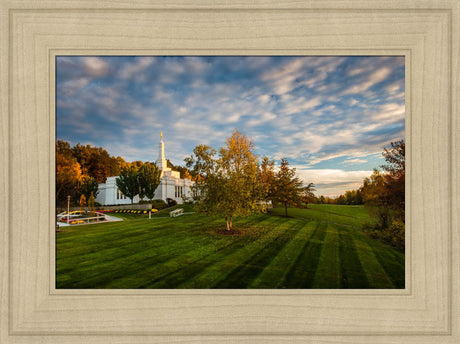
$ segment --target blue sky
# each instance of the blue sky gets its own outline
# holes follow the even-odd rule
[[[184,165],[183,159],[191,154],[197,144],[207,144],[215,148],[220,148],[236,128],[253,139],[259,156],[265,155],[278,161],[285,156],[304,182],[315,182],[318,195],[335,196],[360,186],[364,178],[383,163],[381,152],[390,142],[405,138],[405,69],[404,56],[229,56],[225,57],[135,56],[61,56],[56,58],[56,139],[102,147],[112,155],[129,160],[156,161],[161,130],[163,131],[166,157],[177,165]]]

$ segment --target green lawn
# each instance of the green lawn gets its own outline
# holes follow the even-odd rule
[[[277,214],[284,214],[284,209],[274,209],[271,213],[234,220],[234,228],[243,231],[241,235],[222,235],[216,231],[225,228],[225,221],[194,214],[190,214],[174,218],[167,217],[168,211],[159,212],[149,220],[148,216],[123,214],[125,221],[109,223],[68,227],[56,234],[56,288],[65,288],[272,288],[404,288],[404,255],[391,247],[369,238],[360,231],[361,226],[370,220],[365,210],[358,206],[310,205],[308,209],[288,209],[288,219]]]

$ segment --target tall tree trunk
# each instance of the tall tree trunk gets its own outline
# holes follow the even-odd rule
[[[287,217],[287,203],[286,202],[284,203],[285,207],[285,217]]]

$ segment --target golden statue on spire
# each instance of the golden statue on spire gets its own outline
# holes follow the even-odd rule
[[[161,138],[161,142],[163,139],[163,135],[161,130],[160,134]]]

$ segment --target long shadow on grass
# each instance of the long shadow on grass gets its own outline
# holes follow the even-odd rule
[[[266,246],[261,249],[255,258],[251,259],[249,264],[245,264],[231,272],[226,279],[217,284],[214,288],[247,288],[256,277],[263,271],[266,266],[268,266],[285,245],[292,240],[292,239],[305,224],[306,223],[300,222],[293,224],[272,242],[270,242],[268,247]]]
[[[242,235],[233,237],[232,242],[228,245],[202,257],[195,258],[193,261],[189,261],[187,265],[173,270],[166,274],[158,275],[148,283],[145,285],[139,287],[141,288],[176,288],[181,284],[189,280],[203,271],[208,267],[217,263],[233,253],[238,249],[245,246],[243,244],[248,241],[248,237]],[[270,222],[270,226],[274,225],[272,222],[277,220],[272,217],[263,217],[253,223],[252,225],[264,223],[266,220]]]
[[[84,257],[85,260],[93,258],[91,254],[96,258],[102,255],[108,256],[111,250],[116,250],[120,252],[124,249],[131,249],[132,245],[136,246],[140,243],[151,248],[154,241],[158,241],[162,243],[164,238],[180,237],[186,232],[195,232],[191,228],[200,228],[204,225],[212,227],[214,223],[218,222],[218,219],[206,220],[196,218],[194,222],[187,222],[185,228],[176,229],[171,227],[171,223],[163,223],[152,227],[150,222],[144,222],[133,227],[127,228],[123,228],[121,232],[114,231],[110,228],[98,233],[95,233],[88,229],[79,233],[71,238],[71,247],[69,244],[65,245],[61,242],[57,242],[57,255],[62,263],[69,259],[75,264],[79,257]],[[184,226],[184,223],[175,223],[176,226]],[[113,260],[116,256],[110,256]],[[133,249],[132,252],[137,252]]]
[[[155,250],[156,247],[170,243],[174,243],[178,241],[184,236],[183,231],[173,231],[169,228],[144,228],[142,229],[130,230],[126,232],[116,240],[107,241],[102,238],[93,238],[94,244],[89,244],[78,241],[77,248],[63,249],[58,245],[56,266],[59,273],[75,270],[81,264],[91,261],[96,262],[98,261],[103,264],[107,261],[114,262],[119,259],[126,259],[127,256],[136,255],[146,250]],[[124,265],[127,263],[120,260],[120,265]]]
[[[341,265],[341,274],[342,278],[341,283],[341,288],[349,288],[356,289],[369,287],[369,283],[363,269],[353,240],[351,237],[349,232],[345,230],[341,230],[339,233],[339,254]]]
[[[146,253],[141,257],[139,251],[131,248],[126,252],[133,253],[129,256],[122,256],[118,253],[119,259],[108,261],[109,267],[119,267],[119,269],[107,269],[101,272],[91,274],[90,278],[81,279],[81,271],[76,271],[73,275],[79,275],[80,279],[76,282],[76,278],[72,278],[72,287],[75,288],[144,288],[153,281],[144,282],[149,278],[149,273],[156,276],[155,280],[165,275],[165,273],[158,274],[158,270],[164,268],[163,264],[166,265],[171,264],[166,269],[166,275],[170,274],[172,269],[175,271],[184,269],[183,265],[189,266],[189,262],[187,257],[192,257],[192,260],[199,260],[204,259],[208,256],[212,256],[215,252],[205,255],[199,254],[203,245],[207,250],[212,244],[220,250],[239,243],[237,242],[228,242],[228,237],[217,236],[213,238],[210,236],[199,235],[198,230],[191,236],[183,237],[184,231],[180,231],[182,235],[171,235],[167,241],[160,241],[162,245],[155,247],[147,243],[147,248]],[[262,221],[268,217],[248,219],[242,222],[248,225],[253,225]],[[69,285],[69,283],[63,283],[58,286],[62,288]],[[235,250],[231,247],[227,248],[231,251]],[[217,238],[221,239],[216,242],[213,241]],[[157,241],[156,237],[151,241]],[[183,250],[186,248],[192,248],[188,250]]]
[[[372,247],[374,254],[378,261],[385,271],[388,277],[392,281],[395,288],[400,289],[405,288],[405,267],[404,256],[403,254],[399,255],[396,250],[393,254],[388,250],[381,249],[383,248],[377,249],[376,247]]]
[[[319,262],[324,239],[326,234],[326,223],[318,223],[310,239],[305,244],[302,252],[298,257],[295,263],[286,276],[285,280],[281,285],[282,288],[311,288]]]
[[[99,248],[93,247],[88,248],[75,238],[75,244],[82,247],[79,253],[73,252],[72,256],[65,256],[68,250],[64,250],[66,253],[58,252],[56,265],[57,279],[57,287],[60,288],[68,287],[93,288],[95,283],[88,283],[96,279],[103,279],[97,276],[106,276],[106,280],[112,280],[117,272],[123,268],[123,275],[134,265],[144,268],[151,265],[153,259],[159,256],[166,260],[176,256],[184,252],[184,248],[189,248],[201,243],[205,244],[212,240],[208,237],[198,235],[184,236],[184,231],[172,231],[168,228],[154,229],[144,229],[146,232],[145,236],[130,235],[131,231],[127,230],[121,240],[110,243],[110,247]],[[72,277],[67,279],[67,283],[61,283],[59,278],[69,272]],[[103,241],[100,245],[107,245]],[[93,240],[101,241],[94,238]],[[120,243],[128,242],[124,244]]]

